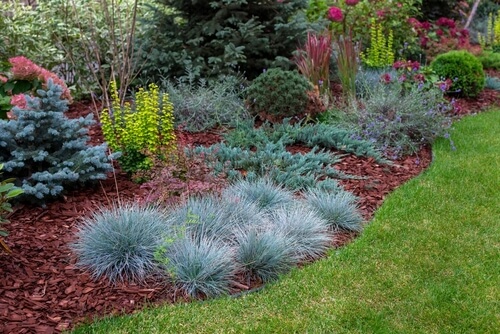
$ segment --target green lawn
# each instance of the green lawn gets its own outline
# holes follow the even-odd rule
[[[456,130],[452,134],[457,150],[452,151],[448,142],[440,141],[434,146],[434,163],[424,174],[403,186],[389,196],[361,237],[345,248],[332,252],[327,258],[287,275],[276,284],[270,285],[260,292],[237,298],[229,298],[149,309],[130,316],[105,319],[77,329],[74,333],[426,333],[500,333],[500,112],[496,111],[468,117],[455,125]]]

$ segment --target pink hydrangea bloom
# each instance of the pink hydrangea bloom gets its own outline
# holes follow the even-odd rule
[[[39,76],[42,69],[27,58],[23,56],[19,56],[8,59],[12,66],[11,70],[14,80],[26,80],[30,81],[35,79]]]
[[[0,75],[0,83],[6,83],[8,80],[8,78],[4,76]]]
[[[13,107],[14,106],[18,107],[22,109],[26,109],[27,107],[27,103],[26,98],[24,94],[16,94],[11,97],[10,103]]]
[[[346,5],[350,6],[354,6],[358,4],[359,2],[359,0],[345,0]]]
[[[42,83],[43,81],[43,88],[47,88],[47,84],[50,78],[53,82],[54,83],[62,87],[63,91],[61,98],[63,98],[67,100],[71,103],[72,99],[70,92],[64,81],[64,80],[61,79],[54,73],[42,68],[38,77],[38,78]]]
[[[333,6],[331,7],[330,7],[327,13],[327,17],[330,21],[337,22],[341,22],[343,19],[343,14],[341,9],[337,7]]]

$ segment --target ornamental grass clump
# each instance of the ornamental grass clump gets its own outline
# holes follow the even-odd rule
[[[161,93],[155,84],[150,84],[147,90],[141,88],[136,92],[134,103],[126,102],[121,106],[117,90],[116,83],[112,81],[111,86],[112,105],[111,110],[104,109],[101,115],[101,120],[103,135],[109,146],[115,152],[122,152],[119,161],[123,170],[131,174],[141,171],[149,171],[153,166],[154,157],[162,159],[167,154],[171,153],[175,147],[173,107],[167,94]]]
[[[109,208],[102,209],[84,220],[77,233],[77,241],[71,247],[78,257],[78,265],[89,270],[91,275],[95,279],[105,276],[113,283],[125,281],[141,282],[150,274],[154,273],[158,268],[154,258],[155,251],[162,242],[164,236],[171,233],[167,221],[165,212],[154,206],[145,207],[134,204],[116,205]]]
[[[345,191],[331,192],[315,189],[309,189],[305,194],[305,203],[314,210],[320,217],[326,221],[330,229],[342,229],[359,232],[363,229],[363,218],[357,207],[357,199],[352,193]]]
[[[290,243],[290,239],[286,238],[282,233],[268,227],[256,227],[246,230],[241,230],[236,232],[236,242],[235,259],[248,279],[257,278],[265,283],[275,280],[282,274],[287,273],[297,261],[294,257]]]
[[[208,298],[217,296],[227,294],[231,285],[234,280],[234,276],[237,270],[237,266],[235,262],[232,248],[223,244],[216,240],[209,238],[204,238],[194,239],[189,237],[185,237],[173,242],[171,245],[167,245],[164,254],[164,265],[166,270],[170,275],[176,285],[186,292],[190,297],[197,298]]]
[[[279,208],[270,214],[270,220],[274,230],[280,231],[288,241],[293,257],[299,261],[304,261],[313,260],[318,258],[325,254],[331,241],[331,235],[329,231],[329,223],[311,208],[297,203],[294,205]]]
[[[290,191],[285,189],[266,178],[258,178],[255,180],[238,180],[224,191],[224,196],[227,198],[233,198],[255,204],[260,210],[266,211],[270,211],[280,206],[288,204],[293,200],[293,193]]]

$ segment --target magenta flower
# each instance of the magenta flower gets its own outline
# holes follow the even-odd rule
[[[335,22],[342,22],[343,18],[343,14],[341,9],[337,7],[333,6],[331,7],[330,7],[327,13],[327,17],[330,21]]]
[[[27,103],[26,98],[24,94],[16,94],[18,95],[13,95],[11,98],[10,103],[12,106],[16,106],[20,108],[21,109],[26,109],[27,107]]]
[[[350,6],[354,6],[358,4],[359,2],[359,0],[345,0],[346,5]]]

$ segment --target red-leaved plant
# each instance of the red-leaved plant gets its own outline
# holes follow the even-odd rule
[[[326,31],[321,34],[318,34],[310,32],[308,33],[306,43],[302,48],[298,48],[296,54],[293,59],[300,73],[305,77],[316,87],[317,87],[322,96],[329,95],[329,80],[331,49],[331,35],[329,31]]]

